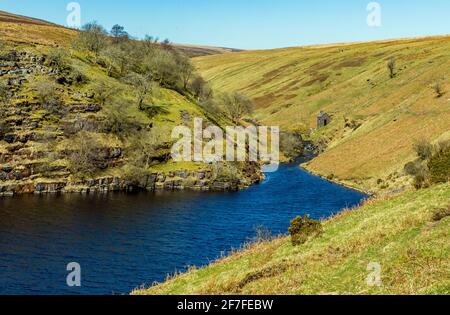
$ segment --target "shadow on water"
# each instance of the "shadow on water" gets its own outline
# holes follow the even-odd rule
[[[290,220],[300,214],[309,214],[314,218],[327,218],[347,207],[352,207],[361,202],[365,195],[328,182],[312,175],[292,164],[281,166],[277,172],[267,174],[264,183],[236,193],[213,193],[175,192],[93,195],[24,196],[0,199],[0,294],[98,294],[127,293],[142,284],[150,285],[154,281],[163,281],[167,274],[191,265],[202,266],[233,248],[237,248],[254,235],[254,228],[259,225],[270,229],[273,234],[286,234]],[[70,289],[66,284],[66,265],[71,262],[77,262],[81,265],[82,287]]]

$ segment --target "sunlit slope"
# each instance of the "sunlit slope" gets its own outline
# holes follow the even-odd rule
[[[449,215],[450,186],[446,184],[425,190],[408,192],[396,197],[371,201],[356,210],[344,212],[324,224],[324,232],[321,237],[315,238],[298,247],[293,247],[288,238],[282,238],[269,242],[260,243],[200,270],[193,270],[152,288],[133,292],[137,294],[446,294],[450,294],[449,267],[449,259],[450,249],[448,244],[450,219]],[[381,266],[380,274],[381,286],[368,285],[367,279],[374,271],[367,266]]]
[[[388,186],[398,186],[403,180],[394,172],[401,171],[405,163],[414,158],[412,147],[414,140],[423,138],[434,141],[438,139],[450,137],[450,92],[438,99],[432,87],[438,80],[445,91],[450,91],[449,75],[450,65],[450,36],[366,43],[290,48],[265,51],[248,51],[230,54],[202,57],[194,59],[199,71],[219,90],[226,91],[239,90],[254,98],[257,109],[255,116],[262,124],[279,125],[285,130],[300,130],[309,136],[311,128],[316,128],[316,118],[321,109],[333,115],[333,122],[327,127],[311,134],[311,138],[329,144],[326,152],[310,164],[309,168],[322,175],[334,176],[363,188],[376,189],[377,182],[386,181]],[[396,78],[390,79],[387,64],[392,57],[396,62]]]
[[[55,45],[63,46],[71,43],[70,42],[77,33],[77,31],[70,29],[48,22],[38,19],[17,15],[2,11],[0,11],[0,39],[19,43],[48,45],[57,46]]]

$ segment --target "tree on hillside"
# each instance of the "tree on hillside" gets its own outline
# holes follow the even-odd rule
[[[181,84],[181,80],[176,61],[171,52],[161,49],[157,49],[151,58],[147,59],[147,67],[152,74],[152,77],[158,81],[161,86],[166,86],[171,88],[175,88]]]
[[[189,88],[192,92],[198,101],[205,101],[209,99],[213,96],[213,92],[211,87],[209,85],[201,76],[198,75],[194,77],[194,79],[190,82],[189,87]]]
[[[394,78],[396,75],[396,62],[394,58],[391,58],[388,62],[387,67],[389,72],[390,78]]]
[[[113,26],[110,32],[111,36],[114,38],[116,43],[120,41],[122,39],[128,39],[129,36],[124,27],[120,25],[117,24]]]
[[[228,116],[233,122],[237,124],[242,117],[245,115],[251,114],[253,111],[253,104],[251,100],[246,96],[238,92],[235,92],[231,94],[224,94],[221,98],[224,109]]]
[[[107,38],[107,33],[105,29],[100,25],[95,22],[91,22],[84,25],[78,37],[77,42],[81,47],[93,53],[98,56],[100,52],[107,44],[108,39]]]
[[[132,156],[131,158],[132,162],[135,166],[147,169],[149,168],[154,158],[158,157],[158,153],[160,149],[166,147],[170,140],[170,131],[163,128],[154,128],[150,131],[142,130],[139,136],[133,138],[130,148],[130,152],[132,152]]]
[[[145,109],[144,102],[146,97],[154,92],[157,88],[155,84],[150,77],[146,76],[136,73],[130,73],[126,78],[126,82],[134,87],[134,91],[137,99],[138,107],[141,111]]]
[[[195,69],[190,60],[187,56],[181,53],[177,53],[176,57],[179,70],[179,72],[183,85],[183,89],[187,91],[188,85],[194,73]]]
[[[126,75],[128,66],[130,65],[130,56],[125,46],[126,45],[112,45],[103,50],[102,55],[105,60],[107,71],[108,76],[113,76],[115,72],[119,77],[123,77]]]
[[[161,47],[166,50],[172,50],[173,48],[173,47],[169,39],[164,39],[161,43]]]

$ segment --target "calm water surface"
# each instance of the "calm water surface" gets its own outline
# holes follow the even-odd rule
[[[326,218],[345,208],[358,204],[365,196],[360,193],[333,184],[311,175],[294,165],[282,165],[277,173],[269,173],[264,183],[236,193],[202,193],[188,192],[91,195],[25,196],[10,198],[0,198],[0,294],[126,294],[142,284],[150,285],[155,281],[162,281],[168,273],[184,270],[186,266],[202,266],[233,248],[237,248],[254,236],[256,226],[265,226],[275,234],[286,233],[290,220],[300,214],[309,214],[314,218]],[[77,262],[81,265],[82,277],[82,287],[70,289],[66,284],[66,265],[71,262]]]

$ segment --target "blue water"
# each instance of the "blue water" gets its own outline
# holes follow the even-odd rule
[[[155,281],[163,281],[167,274],[184,270],[186,266],[202,266],[233,248],[237,248],[254,236],[256,226],[264,226],[276,235],[287,232],[290,220],[299,214],[309,214],[314,218],[326,218],[346,207],[352,207],[366,197],[361,193],[338,186],[311,175],[294,165],[282,165],[277,173],[269,173],[264,183],[236,193],[199,193],[191,192],[90,195],[26,196],[0,199],[0,294],[124,294],[141,285],[150,285]],[[66,285],[66,265],[74,261],[81,265],[81,287],[71,288]]]

